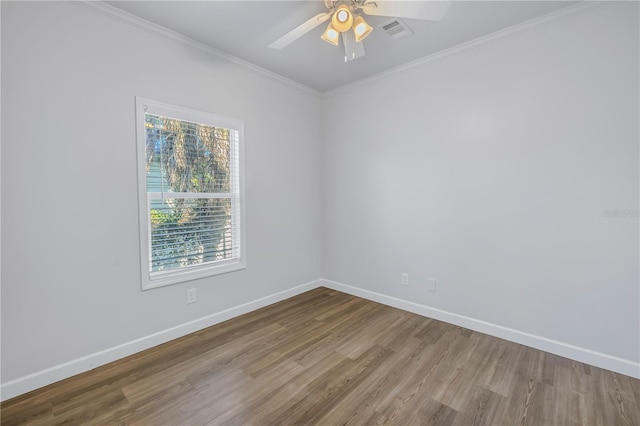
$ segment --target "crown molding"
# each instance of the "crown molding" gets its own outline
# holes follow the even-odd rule
[[[182,34],[146,20],[120,9],[100,1],[90,1],[74,0],[69,3],[126,23],[145,30],[165,36],[200,50],[217,57],[221,58],[257,73],[300,90],[319,97],[323,96],[323,92],[314,89],[237,57],[212,47]]]
[[[347,92],[361,86],[383,79],[441,58],[449,56],[515,33],[570,15],[586,10],[603,3],[599,1],[588,1],[582,0],[578,4],[572,5],[494,32],[437,52],[435,53],[364,78],[327,91],[321,92],[323,97],[328,97]]]
[[[480,37],[474,39],[390,69],[339,87],[325,91],[317,90],[230,54],[217,49],[182,34],[146,20],[98,0],[72,0],[70,3],[151,32],[157,33],[198,49],[214,56],[221,58],[257,73],[295,88],[321,98],[325,98],[350,91],[354,89],[391,76],[438,59],[481,45],[530,28],[568,16],[607,2],[583,0],[578,3]]]

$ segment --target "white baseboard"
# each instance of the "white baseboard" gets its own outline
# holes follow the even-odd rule
[[[90,370],[90,365],[97,367],[164,343],[244,314],[322,286],[403,310],[463,327],[578,361],[640,379],[640,363],[623,359],[490,323],[461,315],[333,281],[320,279],[313,281],[234,307],[207,316],[142,338],[83,357],[4,383],[0,387],[0,400],[5,400]]]
[[[96,367],[103,365],[197,331],[294,296],[321,286],[323,281],[316,280],[264,297],[179,325],[130,342],[95,353],[4,383],[0,387],[0,400],[3,401],[84,372]]]
[[[432,318],[469,329],[507,340],[594,366],[640,379],[640,363],[616,357],[602,353],[505,327],[468,317],[371,291],[328,280],[322,280],[322,286],[335,290],[427,317]]]

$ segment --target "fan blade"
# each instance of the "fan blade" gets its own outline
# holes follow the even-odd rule
[[[372,1],[366,3],[360,7],[365,14],[369,15],[419,19],[437,21],[442,19],[450,5],[452,1],[444,0],[408,1],[386,0]]]
[[[354,33],[351,31],[347,31],[342,33],[342,38],[345,48],[345,62],[352,61],[361,57],[365,55],[365,52],[363,42],[356,42]]]
[[[328,20],[331,16],[331,12],[326,12],[317,15],[297,27],[270,44],[268,48],[281,49],[288,45],[302,36]]]

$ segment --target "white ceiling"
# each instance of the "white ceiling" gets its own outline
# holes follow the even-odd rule
[[[319,39],[326,25],[321,25],[280,51],[266,47],[282,35],[316,14],[326,11],[323,1],[237,1],[108,1],[109,4],[146,20],[150,21],[312,88],[324,92],[373,75],[540,16],[575,3],[570,1],[454,1],[443,19],[438,22],[403,19],[415,33],[411,38],[395,40],[376,27],[390,18],[381,17],[365,17],[375,31],[364,41],[367,56],[348,63],[343,60],[344,48],[330,45]]]

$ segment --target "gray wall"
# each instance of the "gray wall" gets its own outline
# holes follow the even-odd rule
[[[59,2],[2,2],[2,383],[170,328],[320,278],[320,202],[316,189],[319,185],[319,98],[181,43],[81,7]],[[247,199],[248,266],[247,270],[143,292],[140,287],[134,100],[136,95],[245,120]],[[198,303],[186,306],[186,288],[197,287]]]
[[[628,3],[595,7],[485,43],[330,97],[324,104],[326,130],[324,158],[324,221],[323,278],[620,358],[636,362],[640,359],[638,248],[638,217],[606,217],[606,210],[638,209],[639,85],[638,3]],[[426,292],[426,278],[438,279],[437,293]],[[410,273],[410,286],[400,286],[400,272]]]

